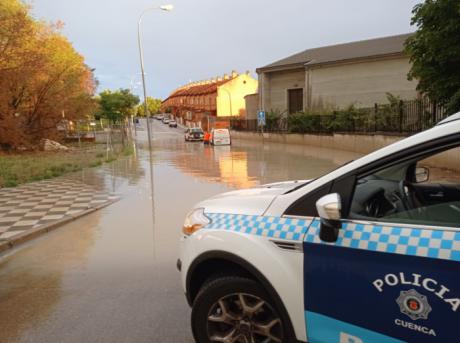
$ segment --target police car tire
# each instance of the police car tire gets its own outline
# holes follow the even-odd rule
[[[283,316],[277,308],[269,295],[259,283],[249,278],[238,276],[221,276],[207,282],[199,291],[193,303],[191,317],[193,337],[197,343],[211,343],[207,336],[207,320],[208,314],[212,306],[221,298],[233,293],[244,293],[256,296],[267,302],[276,312],[277,316],[281,319],[284,338],[283,343],[297,342],[294,337],[287,329],[290,326],[286,325],[288,321],[287,316]]]

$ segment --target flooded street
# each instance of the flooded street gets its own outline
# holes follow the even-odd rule
[[[331,151],[304,146],[265,144],[248,141],[234,141],[232,147],[209,147],[199,143],[185,143],[182,129],[171,129],[157,121],[153,125],[154,152],[151,160],[148,153],[145,130],[139,131],[135,155],[102,167],[67,176],[116,194],[121,198],[118,202],[71,223],[0,257],[0,342],[192,342],[189,319],[190,310],[186,302],[175,265],[178,254],[178,242],[184,217],[195,203],[220,192],[283,180],[314,178],[358,156],[350,153]]]

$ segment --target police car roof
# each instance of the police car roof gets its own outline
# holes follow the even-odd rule
[[[460,112],[457,113],[452,115],[444,119],[437,124],[438,125],[442,125],[453,121],[460,120]]]

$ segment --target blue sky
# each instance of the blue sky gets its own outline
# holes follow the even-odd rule
[[[248,69],[255,75],[256,68],[309,48],[415,31],[410,25],[411,10],[420,0],[235,0],[170,0],[175,7],[173,12],[153,11],[145,16],[143,27],[148,93],[152,96],[164,98],[175,88],[192,80],[201,80],[228,73],[234,69],[244,73]],[[73,43],[76,49],[85,56],[88,64],[95,69],[96,76],[100,82],[100,90],[106,89],[129,88],[134,84],[134,92],[139,94],[140,69],[137,42],[137,19],[144,8],[169,2],[135,0],[27,0],[32,4],[34,16],[49,21],[62,20],[65,24],[63,32]]]

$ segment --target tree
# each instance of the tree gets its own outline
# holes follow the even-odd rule
[[[148,110],[150,115],[159,113],[160,111],[161,106],[162,102],[161,99],[156,99],[151,97],[147,97],[147,104]],[[137,109],[137,115],[140,116],[145,116],[145,111],[144,102],[141,102],[143,103],[139,105]]]
[[[129,89],[121,89],[116,91],[106,90],[100,93],[98,102],[99,102],[100,109],[99,116],[110,120],[113,122],[121,121],[125,118],[135,114],[136,108],[140,101],[138,97],[131,93]]]
[[[93,97],[96,83],[93,76],[93,71],[84,62],[84,58],[76,52],[72,45],[60,32],[63,23],[49,24],[33,19],[29,13],[30,8],[18,0],[1,0],[0,5],[0,144],[15,147],[19,146],[32,147],[42,138],[55,138],[60,136],[56,125],[65,118],[71,120],[76,120],[88,116],[95,108]]]
[[[411,24],[417,26],[417,31],[406,43],[406,50],[409,55],[412,66],[408,77],[419,81],[417,90],[431,99],[447,107],[449,114],[460,110],[460,4],[458,0],[427,0],[423,3],[416,5],[412,11],[413,15]]]

